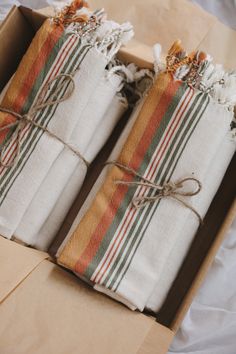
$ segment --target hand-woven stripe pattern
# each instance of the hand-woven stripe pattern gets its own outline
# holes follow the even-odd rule
[[[105,182],[95,199],[90,209],[83,219],[59,258],[59,262],[72,269],[81,276],[115,291],[124,276],[139,245],[145,235],[145,231],[151,220],[159,203],[147,206],[139,211],[132,207],[132,197],[150,193],[141,187],[135,188],[114,185],[114,180],[133,181],[133,177],[121,171],[116,167],[112,167],[108,174]],[[161,74],[147,99],[133,129],[137,134],[131,133],[119,157],[119,162],[133,168],[141,175],[159,184],[169,181],[188,142],[194,130],[206,109],[209,99],[207,95],[193,90],[180,81],[174,81],[169,74]]]
[[[37,51],[33,52],[31,56],[36,56],[35,60],[32,59],[32,65],[29,69],[29,74],[25,76],[25,80],[22,84],[23,90],[19,86],[17,91],[13,85],[15,91],[12,95],[17,96],[18,90],[18,96],[13,105],[18,112],[27,112],[30,104],[35,101],[40,93],[40,88],[54,77],[61,73],[70,73],[76,70],[87,53],[91,46],[82,43],[78,36],[65,34],[57,27],[53,27],[56,34],[52,37],[51,25],[46,20],[45,27],[45,31],[41,30],[39,34],[43,37],[47,33],[45,41],[35,38],[36,43],[41,42],[43,48],[38,48],[43,50],[44,55],[40,56],[40,63],[37,57]],[[22,145],[21,155],[17,164],[14,168],[10,169],[1,168],[0,173],[0,191],[1,189],[0,206],[4,201],[7,194],[16,179],[21,172],[24,166],[36,147],[38,142],[44,133],[40,129],[28,125],[24,130],[21,143]],[[35,119],[39,123],[47,127],[57,108],[57,106],[44,109],[36,115]],[[9,162],[13,157],[16,150],[16,138],[15,141],[6,148],[4,158],[4,162]],[[24,60],[16,73],[19,75],[25,70]],[[9,133],[5,132],[5,138],[9,138]],[[11,104],[3,101],[4,106]],[[1,123],[5,125],[9,118]],[[51,90],[55,90],[55,86],[52,85]],[[61,96],[65,93],[61,91]]]

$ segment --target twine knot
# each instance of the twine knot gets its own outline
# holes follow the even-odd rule
[[[10,129],[15,129],[14,134],[11,135],[10,139],[1,145],[0,150],[0,166],[7,168],[15,166],[18,162],[21,151],[21,142],[24,130],[28,124],[37,128],[48,134],[51,137],[62,143],[66,147],[81,159],[87,167],[89,167],[89,163],[76,148],[67,143],[61,138],[52,132],[46,127],[34,120],[37,113],[48,107],[51,107],[65,101],[71,97],[75,89],[75,83],[72,74],[60,74],[46,83],[43,87],[38,97],[27,113],[21,114],[9,109],[0,106],[0,112],[6,113],[13,116],[17,119],[13,122],[0,127],[0,132]],[[16,151],[13,160],[8,163],[4,163],[4,155],[6,147],[11,143],[15,142],[16,138]],[[56,82],[56,88],[52,91],[51,85]]]
[[[201,182],[197,179],[193,177],[187,177],[174,182],[173,181],[167,182],[162,185],[157,184],[146,178],[140,175],[133,169],[116,161],[112,161],[105,164],[111,164],[140,179],[139,181],[132,181],[116,180],[115,183],[120,185],[140,187],[144,187],[145,189],[150,191],[152,195],[142,195],[134,196],[132,200],[132,205],[137,209],[143,208],[149,204],[154,203],[166,198],[170,198],[175,200],[182,205],[190,210],[196,215],[198,219],[200,224],[204,224],[202,218],[195,208],[193,207],[186,201],[182,197],[191,197],[196,195],[200,193],[202,186]],[[193,186],[193,190],[186,190],[186,186],[188,182],[192,182]]]

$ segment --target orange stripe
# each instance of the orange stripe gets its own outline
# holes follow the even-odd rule
[[[90,207],[89,210],[82,219],[77,228],[66,244],[58,259],[59,263],[70,269],[74,269],[79,258],[80,259],[90,242],[92,237],[98,226],[98,221],[99,223],[108,211],[107,207],[109,202],[113,200],[117,187],[114,183],[114,180],[118,180],[124,178],[124,172],[114,166],[107,174],[105,181],[100,190],[95,197],[93,202]],[[143,136],[145,130],[149,123],[150,119],[156,109],[157,105],[170,81],[170,77],[168,75],[164,75],[162,81],[160,77],[153,86],[135,122],[131,133],[130,134],[120,155],[120,161],[128,165],[132,159],[134,152]],[[110,211],[112,214],[112,207]]]
[[[121,243],[124,238],[127,231],[136,214],[137,214],[137,210],[135,209],[130,209],[126,217],[123,221],[123,224],[115,240],[113,240],[113,244],[111,248],[103,262],[99,272],[97,274],[94,280],[93,281],[97,283],[99,283],[112,262]],[[152,179],[157,167],[158,167],[159,163],[162,158],[170,140],[176,130],[181,118],[186,110],[191,99],[193,95],[193,90],[188,93],[189,98],[187,101],[187,105],[185,101],[184,101],[179,108],[174,121],[173,120],[172,124],[175,123],[175,125],[174,129],[168,139],[167,138],[169,133],[172,126],[169,126],[169,128],[165,135],[165,137],[161,145],[158,150],[157,155],[158,157],[159,152],[160,152],[163,145],[165,144],[165,147],[160,156],[157,163],[156,164],[151,176],[150,175],[152,168],[156,161],[154,160],[151,165],[149,169],[149,172],[146,178],[150,179],[151,180]],[[184,104],[186,104],[185,108],[182,113],[177,122],[175,122],[178,115]],[[107,265],[104,269],[102,269],[104,266],[108,258],[114,249],[115,247],[115,251],[114,251],[112,256]],[[125,228],[125,230],[117,245],[114,245],[121,234],[124,228]],[[137,193],[137,197],[139,197],[145,189],[141,188],[138,194]],[[124,224],[131,214],[131,217],[127,224],[128,225]]]
[[[91,235],[91,239],[86,249],[77,262],[75,269],[77,273],[83,274],[90,263],[94,257],[103,239],[111,225],[118,210],[127,192],[128,188],[123,186],[118,186],[115,191],[112,197],[110,202],[107,207],[107,209],[96,228],[95,232]],[[144,132],[129,164],[133,169],[138,170],[139,169],[147,150],[151,143],[153,138],[170,103],[174,94],[175,94],[179,87],[180,83],[170,81],[167,89],[170,94],[168,96],[164,95],[161,99],[149,121],[149,123]],[[125,147],[119,159],[119,161],[123,163],[122,155],[125,153],[126,147]],[[123,174],[123,179],[127,180],[126,173]],[[133,177],[129,176],[128,178],[129,180]],[[81,262],[83,259],[83,264]]]
[[[20,112],[32,88],[50,53],[55,44],[58,40],[62,32],[62,30],[58,27],[54,31],[52,26],[48,27],[47,20],[38,32],[36,36],[32,42],[26,54],[23,58],[21,62],[6,94],[2,102],[2,105],[7,108],[12,109],[17,112]],[[16,120],[16,118],[4,113],[0,115],[0,127],[5,125]],[[6,136],[9,130],[9,129],[0,133],[0,143],[2,143]],[[40,44],[45,34],[45,26],[47,36],[41,47]],[[43,34],[41,39],[41,30]],[[32,62],[31,66],[28,65]]]
[[[15,138],[11,145],[11,146],[8,147],[8,152],[5,154],[3,162],[6,164],[9,163],[10,160],[16,151],[17,150],[17,146],[16,144],[17,138]],[[75,41],[70,40],[68,43],[68,44],[61,54],[57,61],[58,62],[56,64],[57,66],[61,59],[63,54],[68,53]],[[25,136],[30,129],[30,126],[27,126],[29,127],[25,129],[21,137],[21,140],[23,140]],[[60,65],[57,69],[56,73],[55,74],[53,70],[47,81],[48,83],[52,76],[52,75],[56,76],[60,68]],[[1,171],[0,169],[0,176],[4,170],[4,166]],[[11,152],[12,147],[15,143],[15,146],[13,150]],[[70,44],[70,46],[68,49],[68,45]]]

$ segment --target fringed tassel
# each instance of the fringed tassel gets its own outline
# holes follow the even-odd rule
[[[53,19],[53,20],[56,25],[66,27],[72,23],[83,23],[88,21],[88,16],[86,13],[82,13],[78,14],[78,11],[83,8],[88,8],[88,5],[86,1],[82,0],[73,0],[70,4],[66,5]]]
[[[103,9],[92,12],[87,8],[79,7],[75,17],[75,8],[68,10],[69,6],[68,6],[61,11],[60,15],[55,18],[56,23],[66,25],[65,30],[67,34],[76,35],[80,37],[85,42],[95,47],[99,52],[104,54],[108,61],[112,59],[122,46],[126,44],[134,35],[133,27],[129,22],[120,25],[115,22],[106,20],[106,15]],[[65,22],[65,13],[71,17]],[[84,19],[81,23],[79,19]],[[79,2],[82,6],[83,1]],[[75,18],[79,21],[74,21]]]
[[[154,80],[154,76],[155,76],[153,71],[148,69],[140,69],[133,63],[127,65],[123,63],[117,59],[113,59],[108,65],[108,79],[115,73],[119,74],[123,79],[123,83],[124,88],[122,94],[127,97],[130,104],[131,105],[135,104],[138,100],[142,98],[150,88],[152,85]]]
[[[132,38],[134,34],[133,27],[130,23],[127,22],[121,25],[118,24],[112,21],[103,21],[100,26],[95,33],[96,37],[94,37],[95,45],[98,51],[102,53],[107,57],[108,61],[112,60],[112,58],[116,55],[120,48],[128,42]]]
[[[173,75],[174,79],[184,81],[190,86],[208,94],[216,101],[231,110],[233,110],[236,103],[236,72],[226,72],[222,66],[223,65],[214,65],[210,56],[203,52],[197,51],[188,54],[184,51],[180,41],[176,41],[170,49],[166,58],[166,64],[160,68],[160,47],[154,47],[154,54],[156,63],[155,66],[156,72],[165,71]]]

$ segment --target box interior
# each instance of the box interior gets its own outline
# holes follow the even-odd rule
[[[236,156],[234,156],[223,181],[213,201],[204,221],[204,225],[197,233],[195,239],[161,310],[155,317],[159,323],[176,331],[179,326],[183,316],[186,312],[197,289],[202,281],[207,269],[214,257],[226,231],[236,214],[236,209],[233,205],[236,192]],[[4,24],[0,29],[0,89],[2,89],[15,71],[22,57],[26,51],[36,31],[41,25],[46,17],[23,7],[18,8],[14,7]],[[128,118],[130,111],[123,118],[115,129],[109,140],[92,165],[83,188],[67,216],[58,235],[65,235],[76,215],[88,192],[95,181],[102,168],[103,164],[109,155],[111,150],[119,136]],[[136,63],[145,67],[145,59],[143,62],[142,57],[137,57]],[[53,244],[51,250],[53,253],[57,245]]]

